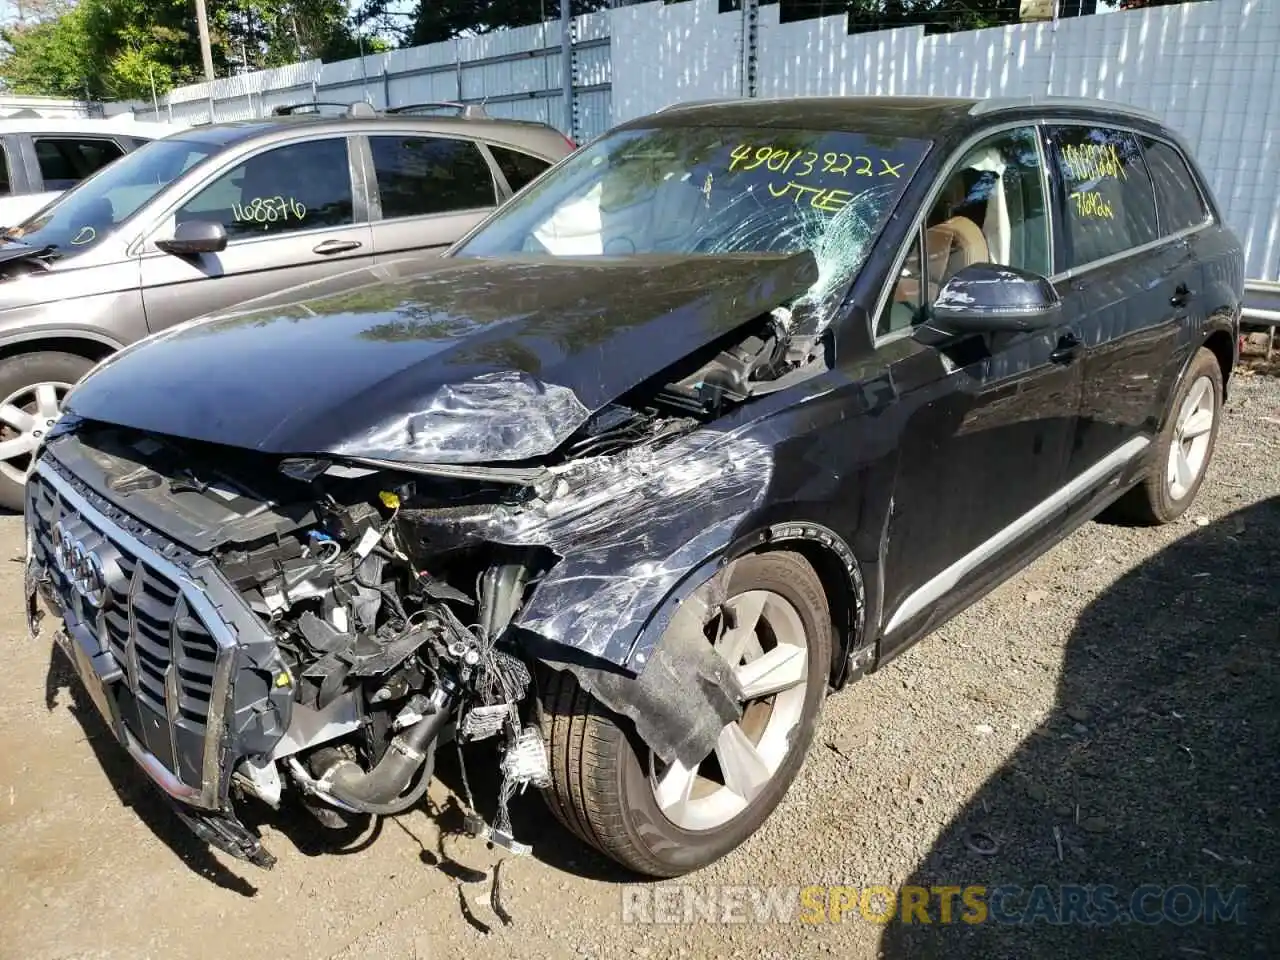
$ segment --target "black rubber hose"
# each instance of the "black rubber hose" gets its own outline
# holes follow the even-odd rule
[[[393,739],[382,759],[371,771],[366,772],[352,761],[342,761],[325,773],[322,779],[332,796],[353,809],[373,815],[392,815],[406,810],[424,794],[432,777],[425,775],[409,794],[401,794],[430,756],[432,745],[452,716],[455,698],[446,695],[445,702],[437,706],[436,712],[426,716]]]

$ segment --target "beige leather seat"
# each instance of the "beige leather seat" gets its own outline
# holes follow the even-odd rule
[[[983,231],[972,219],[957,216],[926,230],[925,238],[928,261],[929,294],[935,298],[942,285],[958,270],[971,264],[990,261],[990,251]],[[889,305],[892,315],[887,328],[879,332],[884,333],[910,326],[921,302],[920,294],[921,274],[918,255],[913,248],[905,260],[902,274],[897,282]]]
[[[990,252],[985,234],[980,226],[969,218],[957,216],[926,230],[926,245],[931,293],[935,295],[937,290],[953,275],[965,266],[990,261]]]

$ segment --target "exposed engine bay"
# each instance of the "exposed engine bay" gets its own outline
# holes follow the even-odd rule
[[[206,757],[182,761],[180,737],[172,736],[173,776],[204,767],[202,790],[210,791],[209,751],[219,754],[217,808],[187,819],[203,837],[263,866],[271,857],[237,826],[228,801],[237,794],[278,806],[287,786],[298,790],[319,823],[340,829],[355,815],[391,815],[409,809],[426,793],[440,745],[490,741],[501,779],[493,823],[481,819],[462,767],[469,831],[517,853],[529,849],[512,835],[507,802],[524,788],[548,786],[548,761],[535,698],[539,670],[565,667],[539,648],[548,620],[519,622],[544,582],[553,578],[573,541],[601,555],[613,549],[614,525],[644,521],[627,498],[674,490],[697,491],[723,505],[725,530],[760,496],[769,466],[748,448],[700,428],[752,397],[821,370],[824,359],[792,334],[792,314],[781,307],[595,413],[552,457],[515,467],[386,465],[331,457],[284,457],[72,419],[59,427],[33,480],[28,515],[34,538],[28,574],[44,596],[92,633],[73,593],[84,588],[75,557],[92,555],[99,599],[89,604],[108,618],[101,654],[117,665],[96,668],[104,680],[133,686],[121,724],[129,727],[128,710],[154,709],[182,722],[190,696],[214,703],[222,654],[191,655],[181,599],[152,625],[138,600],[151,590],[138,572],[148,561],[126,542],[125,531],[144,529],[165,545],[152,548],[186,578],[211,566],[252,616],[253,627],[236,628],[225,741],[214,743],[216,712],[191,714],[192,725],[207,724]],[[667,589],[682,570],[674,564],[629,602],[638,608]],[[600,608],[601,631],[620,616],[606,583],[585,597]],[[734,708],[733,691],[723,691],[707,729],[718,730]],[[632,714],[644,736],[644,696],[637,694]],[[122,610],[119,639],[110,627],[113,604]],[[725,678],[706,672],[704,686],[715,690]],[[679,748],[655,741],[654,748],[673,755]],[[169,643],[172,659],[151,648]],[[544,606],[560,596],[548,585]]]

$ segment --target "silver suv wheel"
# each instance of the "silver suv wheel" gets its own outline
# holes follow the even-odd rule
[[[59,382],[42,382],[23,388],[11,394],[0,403],[0,475],[17,484],[25,483],[25,475],[31,456],[60,415],[62,402],[73,384]]]

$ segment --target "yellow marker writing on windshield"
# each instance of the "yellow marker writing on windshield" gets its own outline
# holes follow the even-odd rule
[[[781,198],[793,194],[797,205],[806,200],[812,208],[825,212],[836,213],[854,197],[850,191],[809,186],[791,181],[779,187],[772,183],[767,185],[769,191],[772,196]]]
[[[728,170],[745,172],[761,168],[777,173],[783,173],[796,178],[802,178],[817,174],[825,174],[841,176],[892,177],[901,179],[904,162],[894,164],[882,157],[876,158],[831,151],[821,153],[805,149],[790,150],[771,146],[753,147],[747,144],[740,144],[731,151]]]

